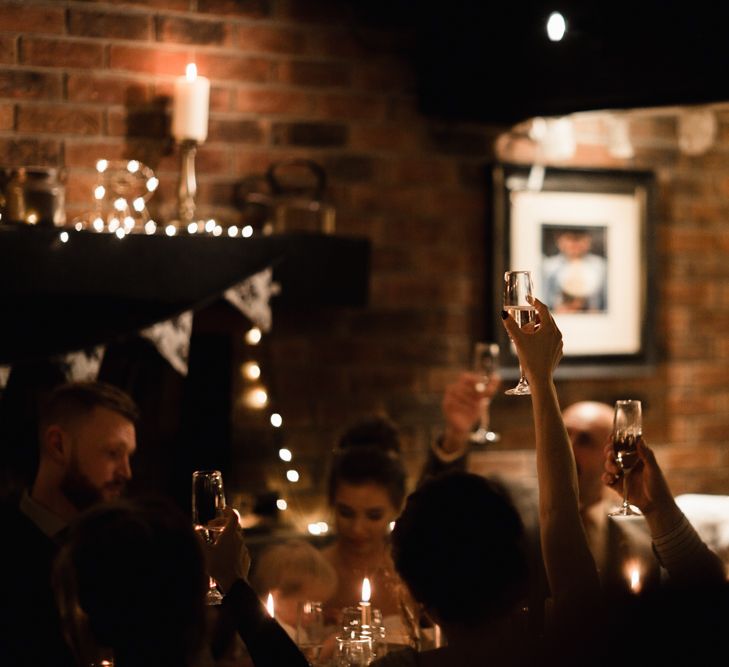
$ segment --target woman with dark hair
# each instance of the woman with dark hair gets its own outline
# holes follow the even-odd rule
[[[398,430],[391,421],[382,417],[374,417],[356,423],[343,434],[334,455],[329,477],[328,494],[335,518],[336,540],[322,551],[335,570],[338,578],[337,590],[324,609],[329,620],[334,621],[344,607],[356,605],[361,599],[363,579],[367,577],[371,582],[373,608],[380,609],[384,617],[399,617],[403,600],[403,587],[395,572],[390,553],[389,536],[391,523],[397,517],[404,501],[406,477],[400,457],[400,445]]]
[[[498,667],[528,664],[551,664],[548,658],[536,659],[539,650],[534,637],[525,631],[521,609],[529,584],[524,528],[510,499],[491,482],[467,473],[453,473],[427,482],[410,497],[393,533],[393,555],[396,568],[412,595],[443,630],[448,645],[421,654],[408,649],[385,656],[373,663],[382,667],[474,667],[486,664]],[[531,387],[536,443],[541,548],[551,594],[550,631],[568,630],[577,636],[590,625],[599,594],[597,571],[586,541],[578,510],[576,469],[570,443],[561,416],[552,374],[562,354],[562,337],[545,305],[534,299],[539,324],[520,330],[515,321],[504,312],[505,323]]]

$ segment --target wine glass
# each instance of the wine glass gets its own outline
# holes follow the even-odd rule
[[[359,637],[357,638],[337,638],[337,651],[335,661],[336,667],[364,667],[372,662],[375,657],[372,637]]]
[[[623,474],[623,500],[620,508],[608,515],[611,516],[624,516],[639,515],[640,513],[632,509],[628,501],[628,479],[631,471],[638,460],[636,441],[642,436],[642,408],[640,400],[618,400],[615,404],[613,433],[612,437],[615,459]]]
[[[225,499],[222,474],[219,470],[201,470],[193,472],[192,479],[192,520],[195,531],[202,536],[207,543],[213,544],[224,527],[221,519],[225,505]],[[222,596],[213,579],[210,578],[209,588],[206,598],[207,604],[216,605],[222,603]]]
[[[325,628],[322,605],[319,601],[303,601],[298,603],[297,610],[296,643],[299,648],[311,665],[318,665],[319,658],[325,638]]]
[[[486,444],[500,441],[500,435],[490,430],[490,408],[491,398],[485,395],[486,390],[498,371],[498,363],[499,347],[496,343],[482,342],[477,342],[474,347],[473,372],[480,377],[476,384],[476,389],[482,396],[480,403],[480,412],[479,427],[468,436],[471,442],[479,444]]]
[[[536,322],[536,310],[531,302],[532,292],[532,280],[530,271],[507,271],[504,275],[504,290],[503,307],[514,319],[519,327]],[[506,391],[507,395],[529,395],[531,392],[522,367],[520,363],[520,379],[516,386]]]

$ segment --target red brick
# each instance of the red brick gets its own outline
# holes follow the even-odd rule
[[[3,165],[8,166],[49,165],[53,166],[60,164],[61,149],[60,142],[55,140],[44,140],[25,138],[0,138],[0,153],[3,157]]]
[[[297,85],[315,87],[348,87],[351,82],[351,71],[349,66],[343,63],[323,61],[299,61],[282,62],[278,70],[278,80],[282,82]]]
[[[157,48],[153,48],[112,44],[109,51],[109,68],[158,75],[183,76],[189,60],[189,54],[185,52],[176,52],[164,51]],[[206,75],[204,71],[200,71],[200,75]]]
[[[148,101],[150,97],[148,85],[132,79],[113,76],[99,76],[92,73],[70,73],[67,79],[67,96],[70,101],[95,102],[106,104],[137,104]]]
[[[301,30],[283,27],[275,27],[258,24],[254,26],[248,25],[239,25],[236,29],[236,42],[238,49],[244,52],[264,52],[290,54],[302,54],[305,50],[306,38]]]
[[[0,25],[3,31],[10,32],[60,34],[65,31],[65,9],[61,7],[50,7],[30,6],[25,2],[7,2],[0,5]]]
[[[0,130],[14,130],[14,124],[15,112],[13,104],[3,103],[0,106]]]
[[[75,206],[80,210],[92,211],[94,206],[93,192],[95,187],[98,183],[98,177],[96,173],[87,171],[82,172],[78,170],[70,170],[69,173],[65,191],[67,204]]]
[[[424,157],[398,159],[395,163],[395,176],[396,182],[401,182],[405,184],[443,184],[452,185],[456,183],[453,161],[431,159]]]
[[[228,120],[220,120],[212,119],[209,124],[208,141],[222,141],[230,143],[247,143],[260,144],[264,136],[264,130],[260,123],[254,121]]]
[[[357,150],[373,150],[389,152],[411,152],[423,144],[422,131],[418,126],[405,126],[398,124],[375,125],[365,124],[352,124],[350,130],[350,146]]]
[[[237,111],[245,113],[261,113],[291,115],[302,115],[310,112],[313,105],[312,97],[306,93],[297,91],[274,89],[242,89],[237,91],[235,106]]]
[[[72,67],[85,68],[97,68],[103,63],[103,46],[95,43],[56,39],[36,38],[23,38],[21,42],[21,59],[23,63],[43,66],[68,68]]]
[[[232,41],[231,35],[232,29],[230,24],[220,21],[210,21],[196,20],[178,17],[158,16],[156,20],[156,33],[158,41],[182,44],[212,45],[217,46],[231,45]]]
[[[305,146],[312,147],[323,147],[342,146],[347,144],[348,129],[346,125],[333,123],[275,123],[272,128],[272,137],[274,144],[281,145]]]
[[[220,55],[214,55],[206,53],[197,55],[197,61],[200,73],[213,79],[232,80],[237,83],[250,82],[265,83],[271,79],[272,71],[272,62],[263,58]]]
[[[73,139],[67,138],[64,142],[64,151],[65,165],[70,168],[78,168],[91,170],[95,169],[96,162],[101,159],[114,160],[120,160],[126,157],[126,144],[122,141],[115,141],[108,138],[100,139]]]
[[[330,94],[316,97],[313,115],[326,118],[339,119],[366,120],[381,120],[385,114],[385,100],[382,96],[350,94]]]
[[[126,135],[131,137],[144,138],[156,141],[169,141],[169,115],[162,106],[154,105],[130,107],[121,112],[110,110],[108,114],[108,126],[107,131],[109,135],[114,136]]]
[[[19,132],[34,132],[46,134],[76,134],[91,135],[100,133],[102,125],[102,115],[100,111],[76,108],[40,106],[26,106],[20,105],[18,111],[17,127]]]
[[[16,38],[8,35],[0,35],[0,64],[15,64],[17,61],[17,55]]]
[[[128,10],[124,12],[110,12],[82,10],[71,9],[69,13],[69,34],[87,37],[97,37],[106,39],[143,40],[149,40],[152,35],[152,19],[148,14],[136,13]]]
[[[59,99],[62,93],[62,77],[60,73],[45,73],[32,71],[12,70],[0,71],[0,98],[5,97],[20,99],[50,100]]]

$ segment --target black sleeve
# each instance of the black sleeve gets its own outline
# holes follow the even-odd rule
[[[452,461],[447,462],[443,461],[437,456],[432,447],[429,447],[427,457],[422,469],[417,485],[418,488],[426,481],[431,478],[447,472],[457,471],[462,472],[466,472],[468,454],[466,452],[460,457]],[[440,443],[440,437],[437,442]]]
[[[309,667],[307,660],[282,627],[268,614],[255,593],[245,580],[237,580],[225,596],[221,606],[218,629],[225,627],[234,627],[245,644],[255,667]]]

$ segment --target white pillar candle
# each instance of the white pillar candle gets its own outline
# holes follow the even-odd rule
[[[197,75],[197,69],[195,63],[187,64],[186,75],[176,79],[174,89],[172,124],[172,134],[178,141],[191,140],[201,143],[206,139],[208,130],[208,120],[210,84],[209,79]]]
[[[372,623],[371,618],[371,605],[370,601],[371,595],[371,588],[369,578],[363,578],[362,591],[360,604],[361,612],[361,624],[362,628],[371,626]]]

